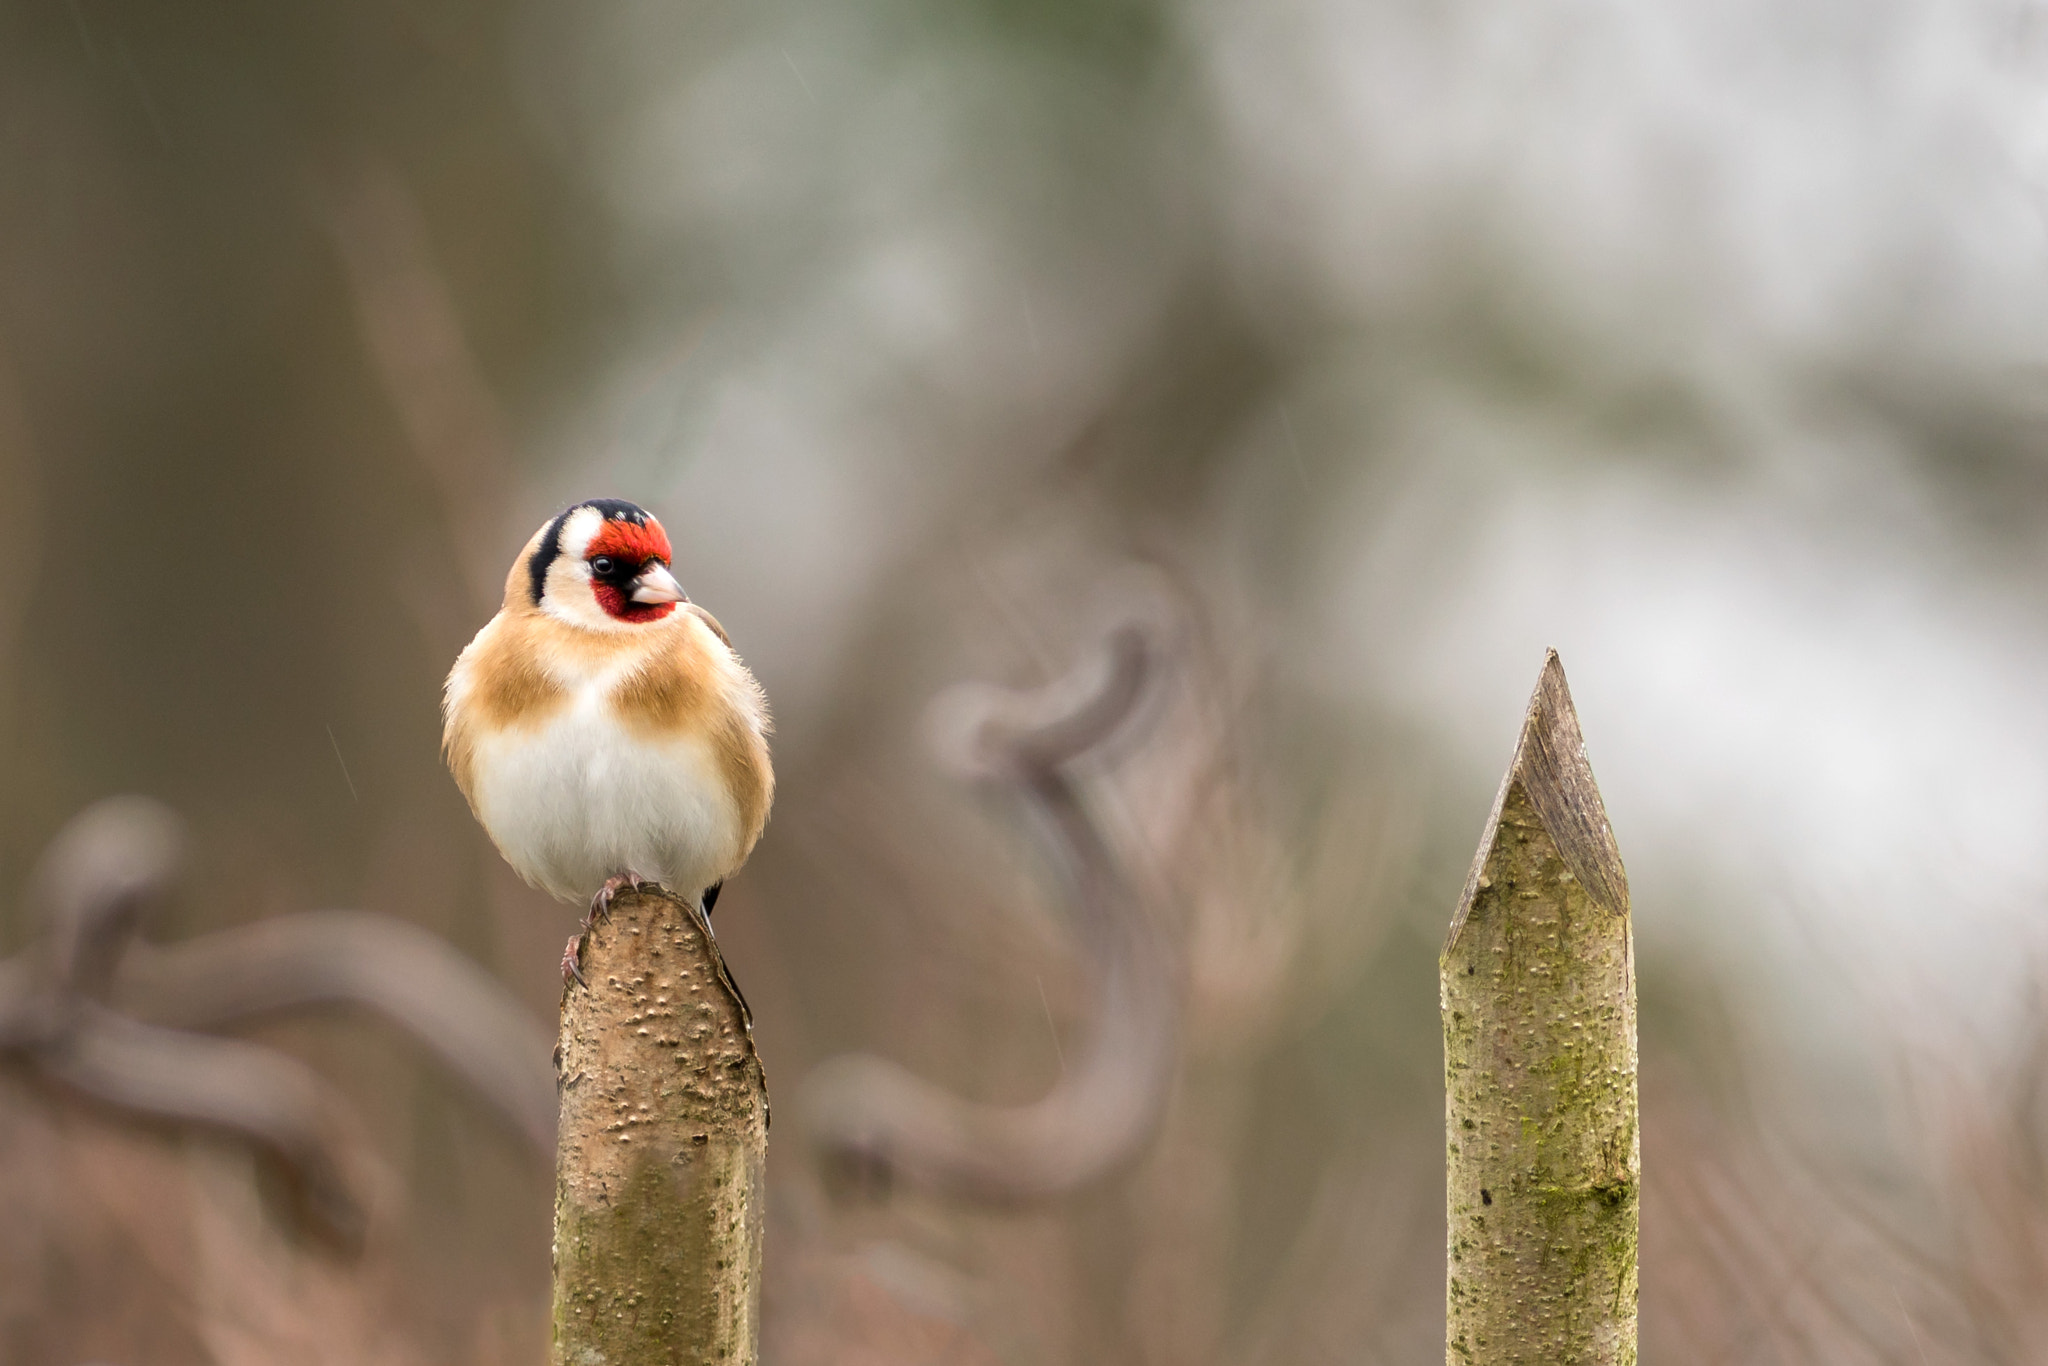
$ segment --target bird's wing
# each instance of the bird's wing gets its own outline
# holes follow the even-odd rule
[[[717,620],[705,609],[694,603],[685,603],[685,610],[693,614],[700,620],[731,650],[732,645],[729,637]]]

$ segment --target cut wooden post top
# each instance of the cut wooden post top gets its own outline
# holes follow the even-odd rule
[[[1557,650],[1550,649],[1530,700],[1518,741],[1488,818],[1448,934],[1446,950],[1455,945],[1467,919],[1489,860],[1501,836],[1503,815],[1513,789],[1520,787],[1567,866],[1595,902],[1613,914],[1628,914],[1629,894],[1626,873],[1586,753],[1579,722]]]

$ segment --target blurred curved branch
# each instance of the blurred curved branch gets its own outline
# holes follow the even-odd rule
[[[1045,1097],[1027,1106],[1005,1107],[971,1103],[881,1057],[851,1054],[822,1064],[806,1081],[800,1104],[813,1137],[834,1169],[861,1179],[896,1180],[953,1196],[996,1203],[1047,1199],[1080,1187],[1137,1154],[1156,1127],[1176,1064],[1182,986],[1171,944],[1140,902],[1131,879],[1087,808],[1068,768],[1124,727],[1161,667],[1163,650],[1155,633],[1129,623],[1111,633],[1102,652],[1045,689],[1027,693],[980,687],[955,690],[939,708],[970,722],[953,757],[972,771],[1013,784],[1047,822],[1075,903],[1084,959],[1098,975],[1094,1032],[1079,1055]]]
[[[351,1174],[344,1100],[310,1068],[277,1051],[246,1042],[196,1035],[142,1024],[95,1004],[80,1004],[71,1029],[29,1051],[29,1059],[45,1076],[97,1101],[147,1119],[228,1132],[276,1160],[286,1174],[300,1220],[327,1242],[353,1252],[361,1249],[368,1227],[367,1201]]]
[[[384,916],[339,910],[286,916],[157,950],[135,944],[136,932],[179,871],[183,830],[170,810],[143,797],[102,800],[73,819],[47,849],[31,882],[30,903],[42,913],[40,936],[25,952],[0,964],[0,1056],[12,1055],[41,1076],[102,1103],[155,1121],[224,1131],[271,1157],[288,1177],[299,1215],[310,1231],[343,1248],[359,1248],[367,1223],[367,1200],[351,1161],[347,1102],[311,1069],[275,1049],[200,1033],[252,1017],[340,1003],[374,1009],[427,1048],[447,1069],[481,1095],[541,1157],[553,1154],[554,1102],[546,1038],[488,975],[434,936]]]
[[[440,938],[389,916],[333,909],[280,916],[162,948],[137,945],[124,961],[114,987],[116,999],[142,1017],[182,1030],[216,1030],[251,1018],[326,1005],[356,1006],[375,1012],[409,1035],[479,1094],[539,1155],[553,1156],[557,1102],[544,1062],[552,1045],[545,1033],[491,977]]]

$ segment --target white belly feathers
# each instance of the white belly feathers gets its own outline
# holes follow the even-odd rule
[[[698,735],[659,740],[628,732],[612,715],[607,696],[617,676],[608,671],[578,686],[568,703],[538,726],[510,728],[479,739],[474,758],[475,807],[479,818],[507,860],[525,880],[566,900],[588,900],[610,876],[631,871],[691,896],[724,877],[743,857],[741,819],[710,744]]]

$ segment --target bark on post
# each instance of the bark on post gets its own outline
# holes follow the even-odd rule
[[[1448,1223],[1447,1366],[1631,1364],[1637,1360],[1638,1130],[1635,1000],[1626,876],[1592,775],[1561,665],[1554,650],[1546,660],[1515,751],[1482,838],[1439,964],[1446,1055]]]
[[[554,1251],[553,1351],[554,1366],[754,1366],[757,1356],[768,1096],[745,1005],[694,906],[664,889],[645,885],[620,894],[586,937],[581,970],[588,987],[571,984],[564,996],[556,1060],[560,1105]]]

